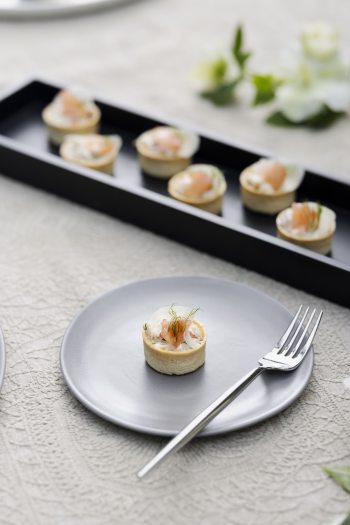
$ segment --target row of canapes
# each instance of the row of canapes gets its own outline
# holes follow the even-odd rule
[[[269,159],[261,159],[242,171],[240,175],[240,188],[242,201],[247,208],[258,213],[273,215],[277,214],[276,223],[278,236],[284,239],[323,254],[329,253],[336,224],[334,212],[326,207],[314,202],[295,203],[296,192],[302,181],[304,173],[298,166]],[[135,145],[142,170],[149,175],[160,178],[169,179],[168,188],[169,194],[177,200],[216,214],[221,213],[224,195],[227,189],[226,181],[222,171],[215,166],[204,164],[191,164],[193,155],[199,150],[199,137],[193,133],[168,126],[159,126],[141,134],[135,141]],[[44,110],[42,116],[47,127],[51,142],[60,147],[60,155],[66,160],[90,168],[112,174],[114,165],[122,144],[121,138],[116,135],[103,136],[97,133],[101,116],[100,111],[94,102],[73,91],[64,90],[58,93],[52,102]]]
[[[322,254],[328,254],[331,250],[332,240],[336,227],[336,217],[333,211],[317,202],[295,202],[297,190],[303,180],[304,172],[297,166],[270,159],[261,159],[244,170],[240,175],[240,186],[242,200],[245,206],[253,211],[270,215],[277,215],[276,220],[277,234],[280,238]]]

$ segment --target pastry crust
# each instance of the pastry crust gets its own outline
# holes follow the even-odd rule
[[[308,239],[302,240],[301,238],[297,237],[287,234],[283,231],[277,226],[277,234],[279,238],[286,240],[300,246],[311,250],[321,254],[326,255],[330,253],[332,244],[333,232],[326,237],[319,239]]]
[[[251,187],[247,182],[247,177],[250,172],[250,166],[241,173],[239,178],[241,197],[243,202],[246,207],[253,211],[264,214],[273,215],[290,206],[295,199],[296,195],[296,190],[290,191],[275,191],[272,193],[266,193],[260,192]]]
[[[42,111],[42,118],[47,127],[50,140],[54,145],[61,145],[66,135],[71,134],[93,134],[98,132],[99,124],[101,117],[101,113],[99,109],[95,104],[91,104],[92,115],[90,119],[83,122],[78,122],[73,125],[67,126],[58,126],[55,120],[52,116],[52,105],[50,104]]]
[[[146,173],[155,177],[168,179],[173,175],[183,170],[190,165],[194,154],[197,150],[199,145],[199,138],[193,134],[184,132],[184,136],[193,142],[191,153],[186,155],[180,154],[167,155],[152,149],[144,142],[146,135],[157,129],[158,128],[153,129],[141,134],[135,141],[135,146],[138,154],[138,158],[141,169]]]
[[[70,153],[70,141],[73,140],[73,141],[77,139],[76,135],[71,136],[67,135],[64,140],[60,147],[60,153],[61,157],[68,161],[91,169],[95,169],[111,175],[113,175],[113,171],[114,165],[122,144],[122,141],[119,136],[112,137],[117,140],[115,140],[115,146],[113,149],[112,153],[101,158],[92,160],[86,160],[75,157]],[[101,135],[91,134],[91,138],[99,137]]]
[[[191,163],[192,159],[188,158],[166,159],[168,158],[155,159],[149,156],[142,153],[138,149],[138,158],[142,171],[148,174],[158,178],[168,179],[169,178],[176,173],[183,170]]]
[[[182,171],[173,176],[170,180],[168,184],[168,191],[171,196],[177,200],[191,205],[204,210],[215,214],[219,214],[222,212],[222,208],[224,195],[227,189],[227,184],[225,179],[221,171],[216,168],[222,175],[222,179],[220,182],[220,186],[214,196],[204,198],[196,197],[189,197],[177,190],[177,186],[182,177],[186,176],[186,171]]]
[[[161,373],[169,375],[183,375],[195,371],[205,363],[206,334],[204,328],[197,320],[193,320],[193,321],[202,333],[203,339],[198,348],[181,351],[161,349],[156,347],[149,336],[146,330],[142,331],[144,347],[144,353],[146,361],[151,368]]]

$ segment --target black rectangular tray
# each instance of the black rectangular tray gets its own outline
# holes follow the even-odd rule
[[[140,171],[133,142],[140,133],[158,124],[165,124],[162,119],[101,100],[96,101],[102,112],[102,133],[116,133],[122,135],[123,147],[117,161],[115,177],[67,163],[59,157],[57,149],[48,142],[46,129],[41,119],[41,112],[61,87],[35,78],[19,86],[0,97],[0,173],[148,229],[196,248],[346,306],[350,307],[350,184],[308,170],[298,193],[298,200],[308,199],[320,202],[334,209],[337,215],[337,229],[334,236],[332,254],[328,256],[320,255],[277,238],[274,218],[250,212],[243,207],[240,200],[238,178],[240,171],[263,155],[230,141],[220,139],[208,133],[201,133],[201,148],[193,161],[214,164],[224,170],[228,185],[222,216],[216,216],[176,201],[167,196],[167,182],[149,177]],[[166,120],[166,124],[184,127],[183,123]]]

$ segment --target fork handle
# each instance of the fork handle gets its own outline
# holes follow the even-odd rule
[[[180,449],[194,437],[228,405],[246,389],[248,385],[262,373],[264,369],[260,367],[255,368],[228,389],[198,415],[189,423],[164,447],[160,451],[157,455],[138,472],[138,477],[141,478],[147,474],[151,470],[168,456]]]

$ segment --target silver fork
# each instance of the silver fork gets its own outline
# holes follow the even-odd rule
[[[228,405],[254,380],[264,371],[268,370],[288,372],[295,370],[302,362],[310,348],[322,317],[323,312],[320,311],[310,331],[311,325],[316,313],[316,309],[313,310],[304,327],[309,311],[309,306],[303,312],[303,305],[301,305],[287,329],[273,349],[259,360],[258,366],[241,379],[227,390],[183,428],[157,455],[140,470],[137,474],[139,478],[143,477],[168,456],[180,449],[195,436]]]

